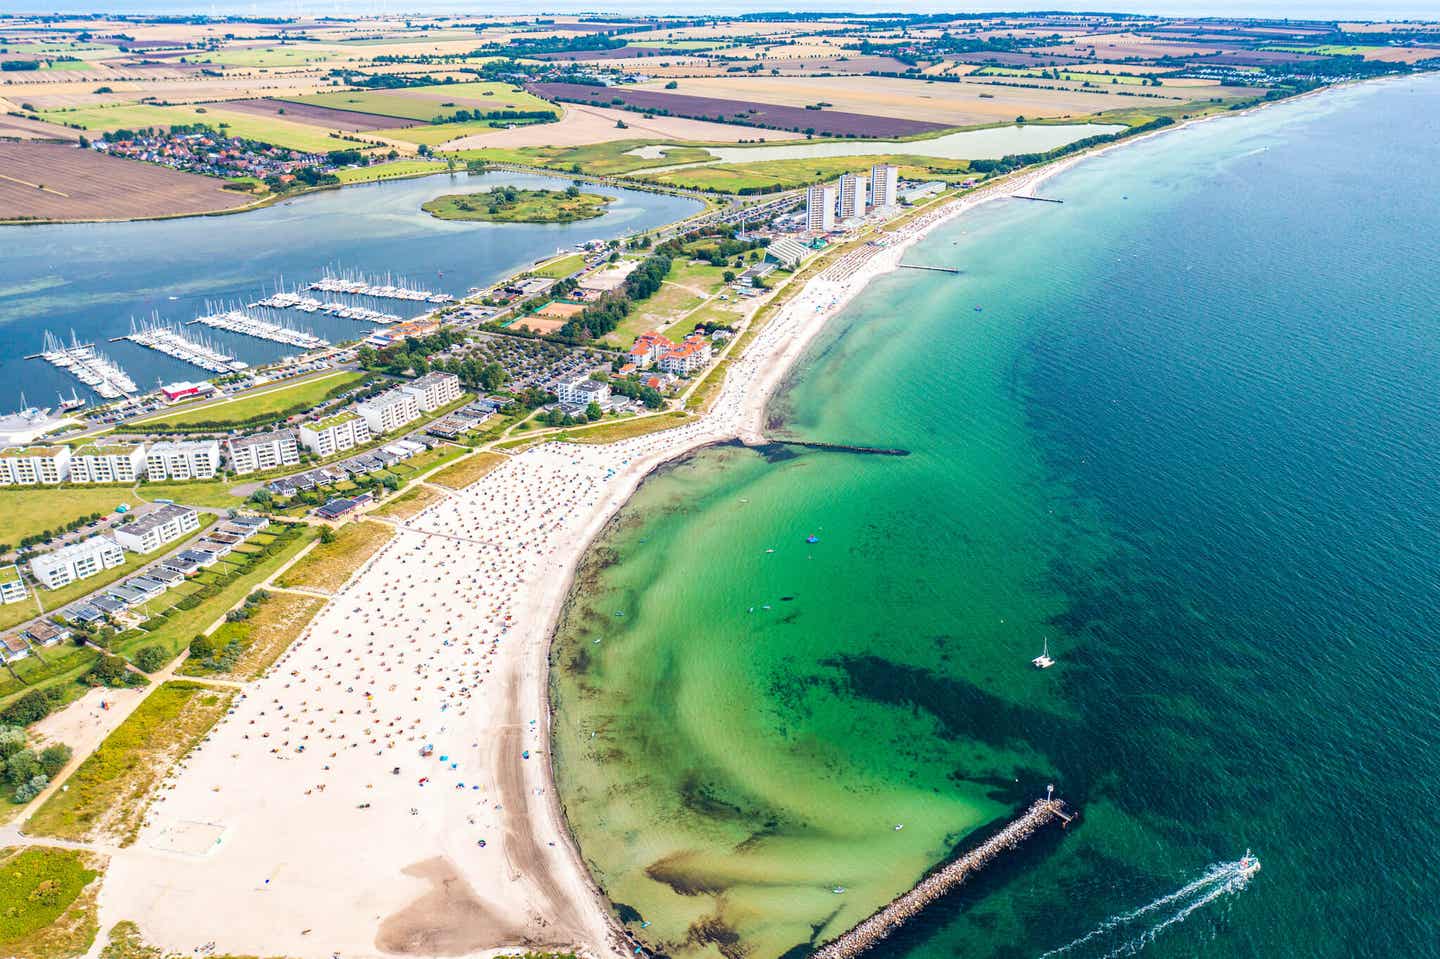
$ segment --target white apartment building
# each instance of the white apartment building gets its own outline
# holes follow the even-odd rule
[[[70,462],[70,481],[77,483],[133,483],[146,474],[146,449],[143,444],[129,444],[95,445],[82,446],[76,450]]]
[[[231,467],[237,475],[241,475],[282,466],[297,465],[300,461],[296,436],[290,430],[278,430],[231,438],[227,442],[227,451]]]
[[[870,181],[871,203],[876,208],[896,205],[899,201],[898,188],[898,167],[888,164],[877,164],[872,167]]]
[[[35,579],[48,589],[55,589],[124,563],[123,551],[117,543],[108,536],[96,535],[82,541],[65,546],[50,553],[30,559],[30,569]]]
[[[7,448],[0,452],[0,485],[20,485],[57,484],[66,480],[69,474],[69,466],[72,454],[70,448],[65,446]]]
[[[845,173],[840,177],[838,185],[840,220],[844,220],[864,216],[866,211],[867,180],[855,173]]]
[[[592,402],[603,404],[611,397],[610,385],[583,377],[574,380],[558,385],[555,393],[562,404],[585,406]]]
[[[124,548],[137,553],[148,553],[199,528],[199,522],[196,509],[168,503],[130,523],[115,527],[114,537]]]
[[[9,565],[0,568],[0,604],[8,604],[21,601],[27,598],[29,594],[17,565]]]
[[[414,396],[421,411],[430,412],[456,401],[462,394],[459,377],[454,374],[439,372],[430,372],[409,383],[403,385],[398,388]]]
[[[146,452],[146,473],[149,481],[204,479],[213,478],[219,470],[221,460],[219,440],[196,440],[192,441],[167,441],[155,443]]]
[[[369,400],[356,404],[355,410],[363,419],[372,435],[382,435],[400,429],[406,424],[420,417],[421,411],[416,395],[401,388],[395,388]]]
[[[365,420],[353,411],[347,410],[324,419],[302,424],[299,430],[300,442],[318,456],[324,457],[353,448],[368,441],[372,434]]]
[[[837,193],[835,185],[811,185],[806,192],[806,215],[807,231],[832,232],[835,225],[835,212],[837,200]]]

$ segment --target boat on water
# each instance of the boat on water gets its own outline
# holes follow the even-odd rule
[[[1054,665],[1056,661],[1048,654],[1048,636],[1044,641],[1042,654],[1032,659],[1032,665],[1038,669],[1047,669]]]
[[[1241,874],[1246,877],[1252,876],[1261,869],[1261,864],[1257,857],[1252,852],[1248,847],[1239,864],[1239,870]]]
[[[57,394],[60,401],[59,408],[61,412],[71,412],[80,409],[86,405],[86,401],[78,396],[78,392],[72,388],[72,396],[68,398],[63,397],[63,394]]]

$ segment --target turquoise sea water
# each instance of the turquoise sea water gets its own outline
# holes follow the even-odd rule
[[[734,447],[711,448],[652,477],[592,553],[556,644],[557,771],[582,852],[632,928],[659,952],[675,956],[798,956],[909,886],[926,868],[1054,783],[1084,814],[1071,831],[1048,833],[931,912],[878,954],[931,959],[954,956],[1315,956],[1437,956],[1440,609],[1440,296],[1440,84],[1434,78],[1357,87],[1175,132],[1086,161],[1044,187],[1065,204],[993,203],[930,237],[908,259],[963,268],[960,277],[903,270],[879,280],[820,337],[771,411],[785,436],[910,449],[906,458]],[[1242,890],[1231,866],[1250,846],[1264,869]],[[1047,636],[1059,665],[1041,673],[1028,665]]]

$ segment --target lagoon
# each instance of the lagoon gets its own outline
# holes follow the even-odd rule
[[[1024,124],[955,132],[936,137],[910,140],[837,140],[815,141],[768,146],[704,147],[720,161],[732,163],[895,154],[960,160],[997,158],[1011,154],[1043,152],[1089,137],[1122,132],[1126,126],[1111,124]],[[654,144],[630,150],[627,154],[655,160],[664,157],[669,147]],[[662,172],[668,167],[643,171],[648,174]]]
[[[210,303],[250,302],[268,293],[281,278],[288,286],[317,279],[326,267],[408,277],[423,288],[459,295],[584,240],[616,238],[662,226],[698,211],[698,201],[671,195],[600,187],[586,187],[615,198],[602,217],[571,224],[501,224],[439,220],[420,210],[423,202],[444,194],[508,184],[527,189],[563,189],[570,181],[524,173],[455,173],[353,186],[298,197],[263,209],[232,215],[157,221],[0,227],[0,411],[18,407],[22,391],[31,404],[53,405],[57,391],[84,390],[73,378],[38,360],[21,359],[39,349],[45,330],[96,342],[146,390],[158,383],[205,377],[204,371],[127,342],[103,342],[128,332],[131,317],[181,323],[192,319]],[[294,350],[265,341],[194,326],[226,350],[252,364],[274,360]],[[362,337],[374,327],[357,321],[286,311],[284,317],[334,342]],[[365,304],[406,317],[422,312],[423,307],[393,299]]]

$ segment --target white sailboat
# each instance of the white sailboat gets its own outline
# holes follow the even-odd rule
[[[1042,654],[1032,659],[1032,665],[1038,669],[1047,669],[1054,665],[1055,661],[1048,653],[1048,637],[1045,637]]]

